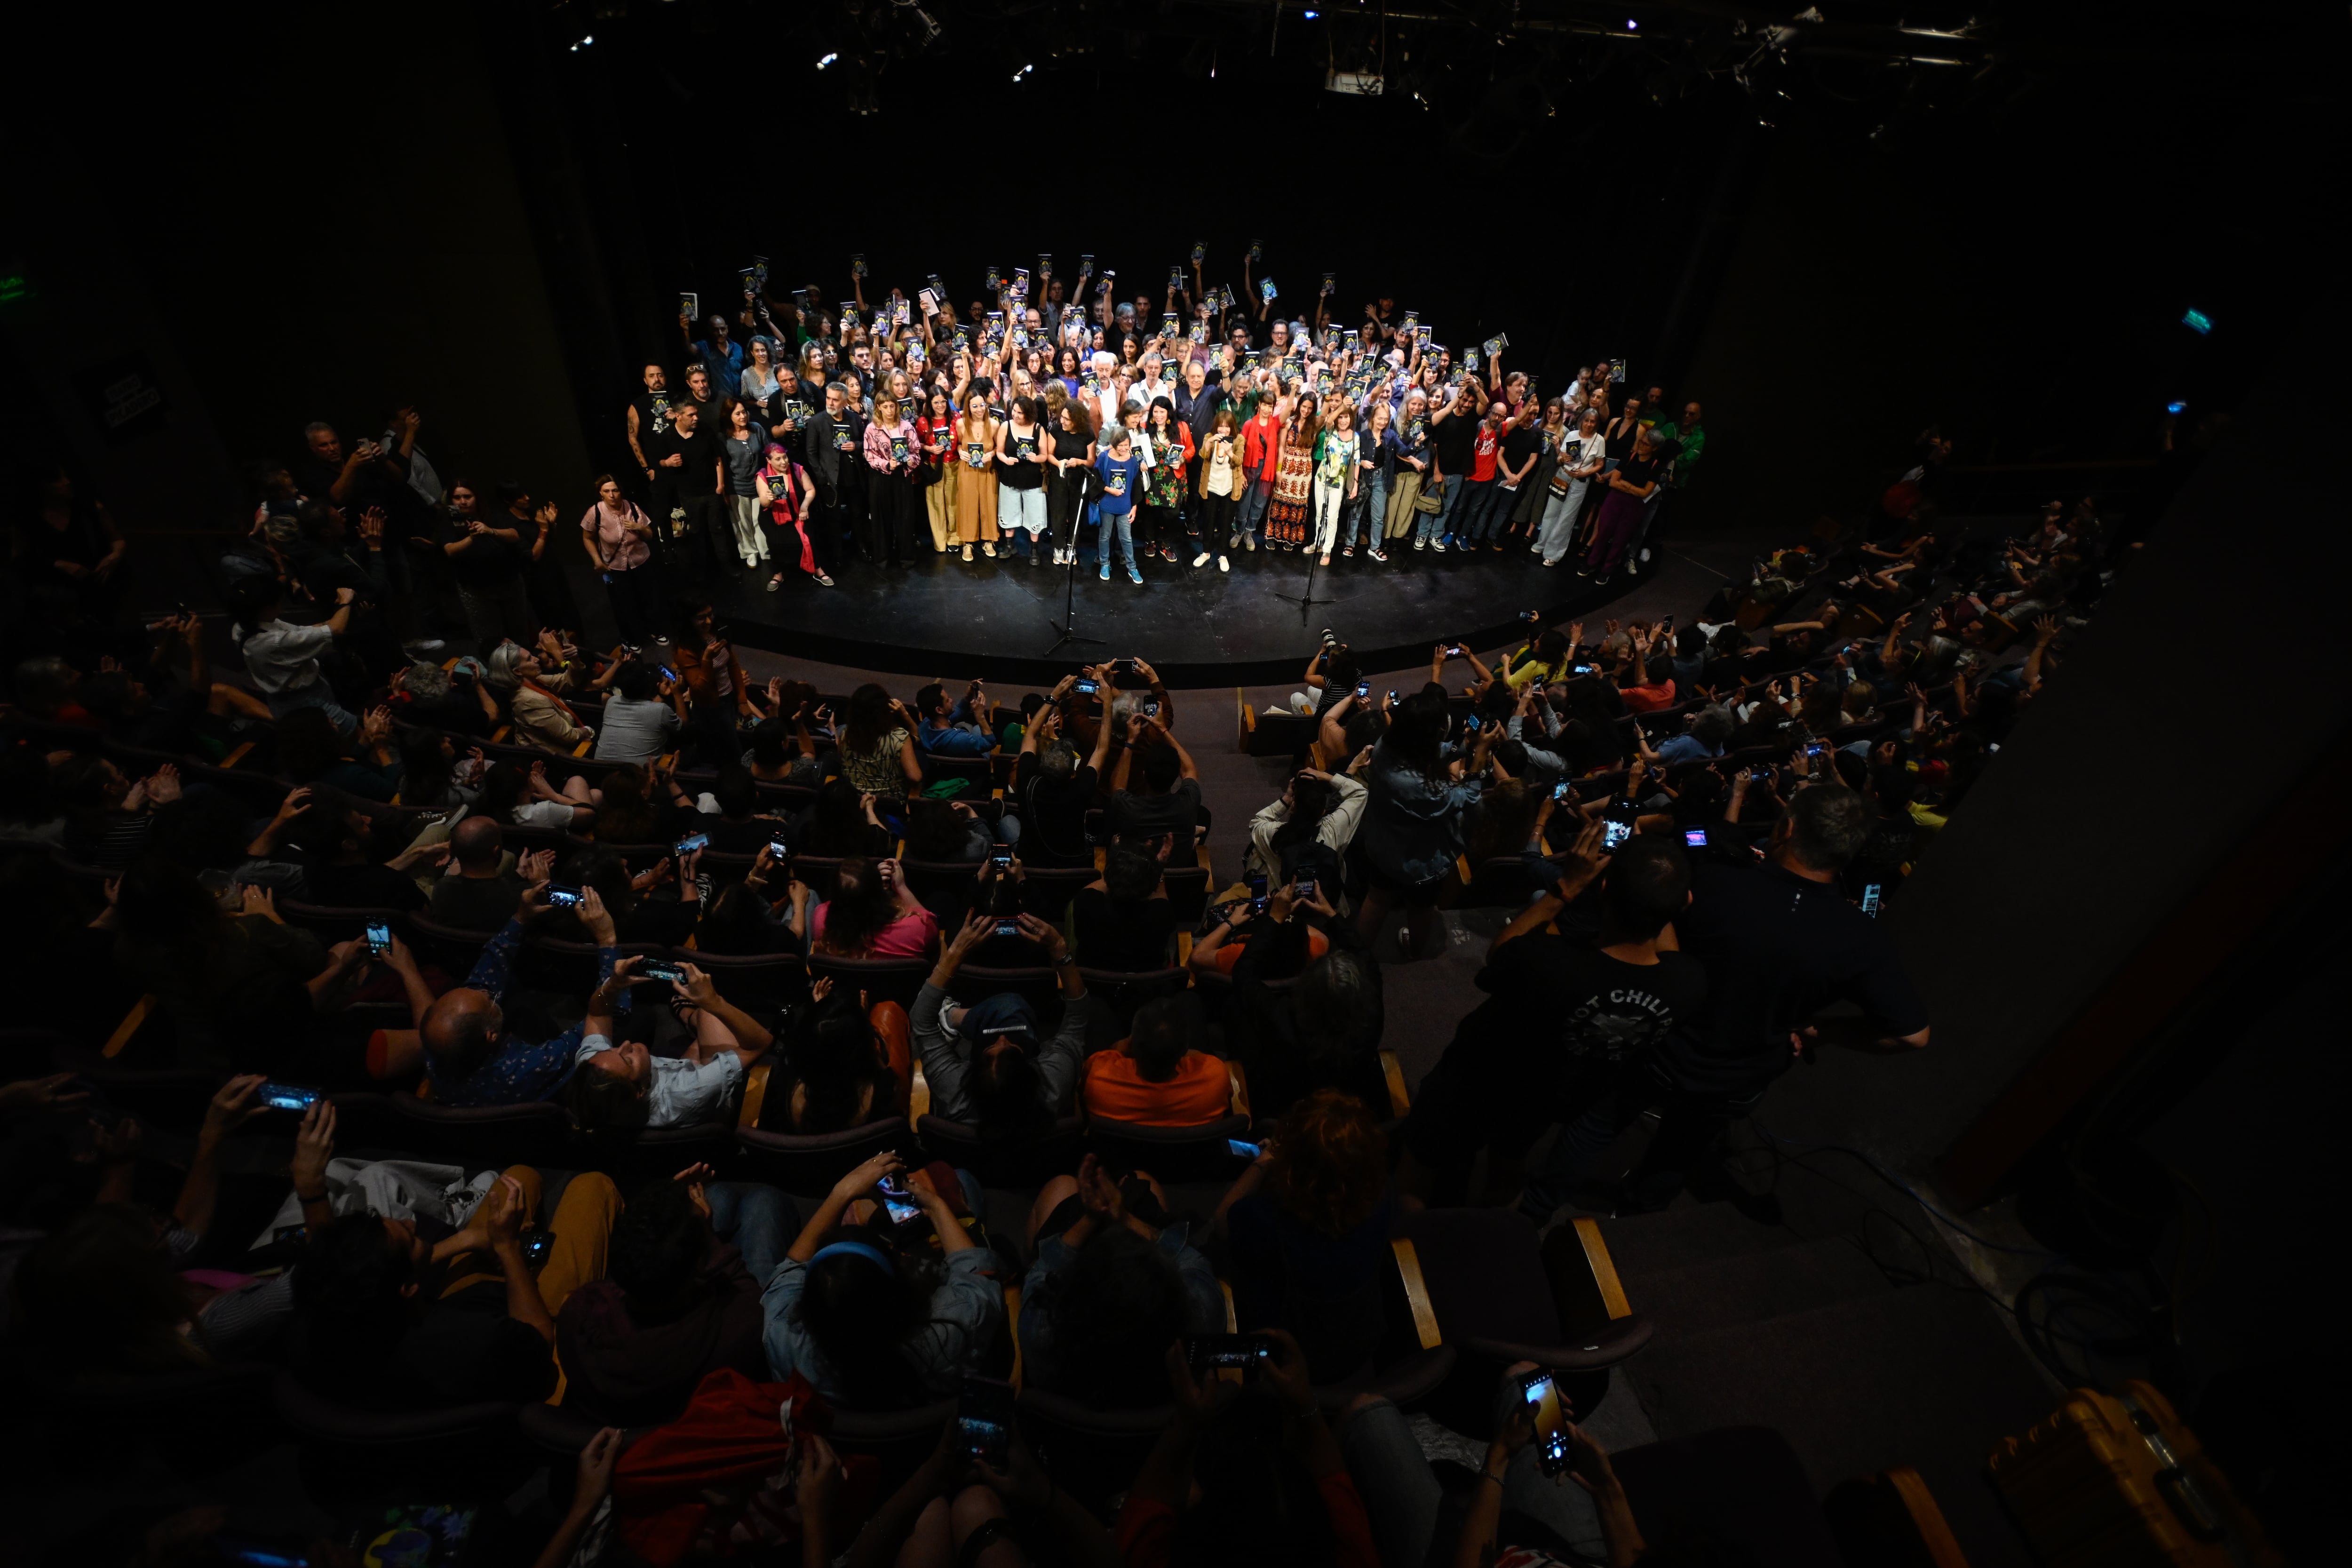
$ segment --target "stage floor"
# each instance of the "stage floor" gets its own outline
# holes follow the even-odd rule
[[[1547,571],[1522,543],[1497,553],[1391,552],[1388,563],[1339,558],[1313,576],[1314,605],[1302,608],[1296,597],[1307,590],[1307,553],[1261,551],[1233,555],[1231,572],[1149,561],[1140,587],[1116,568],[1111,582],[1098,580],[1090,552],[1081,560],[1069,608],[1076,635],[1102,640],[1053,647],[1063,623],[1068,568],[924,553],[914,566],[893,571],[852,560],[833,569],[837,587],[828,590],[793,572],[777,593],[764,592],[765,572],[708,584],[731,638],[752,647],[888,672],[963,679],[981,677],[1045,683],[1086,663],[1137,655],[1149,659],[1171,686],[1263,683],[1295,679],[1327,626],[1351,646],[1367,670],[1419,663],[1440,639],[1492,647],[1524,630],[1523,613],[1536,610],[1547,624],[1595,610],[1631,590],[1638,580],[1622,574],[1602,590],[1565,563]]]

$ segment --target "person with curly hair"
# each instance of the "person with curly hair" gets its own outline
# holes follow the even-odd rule
[[[1381,1340],[1383,1323],[1380,1280],[1398,1206],[1388,1192],[1385,1137],[1364,1101],[1339,1089],[1323,1089],[1294,1104],[1257,1160],[1239,1178],[1220,1205],[1216,1219],[1227,1227],[1238,1324],[1244,1330],[1277,1328],[1294,1334],[1323,1378],[1344,1378],[1369,1360]]]

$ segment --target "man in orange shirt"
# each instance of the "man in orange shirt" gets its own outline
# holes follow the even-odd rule
[[[1249,485],[1242,498],[1228,548],[1258,549],[1256,532],[1266,512],[1278,467],[1281,423],[1274,393],[1268,391],[1260,393],[1255,413],[1243,427],[1244,461]]]
[[[1219,1121],[1229,1113],[1230,1095],[1226,1063],[1220,1058],[1198,1048],[1203,1027],[1198,999],[1187,994],[1151,1001],[1137,1011],[1129,1038],[1087,1058],[1081,1097],[1087,1115],[1152,1126],[1192,1126]]]

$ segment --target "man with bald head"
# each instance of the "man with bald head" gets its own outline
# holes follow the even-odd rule
[[[432,893],[425,914],[435,922],[469,931],[496,931],[516,914],[524,887],[546,879],[552,862],[552,851],[543,850],[518,860],[505,850],[503,827],[492,817],[474,815],[458,823],[449,835],[452,859]]]
[[[523,893],[519,910],[488,945],[464,984],[445,994],[416,1016],[424,1064],[436,1103],[454,1107],[510,1105],[548,1099],[568,1080],[584,1032],[579,1025],[543,1043],[522,1042],[507,1035],[503,1003],[509,985],[513,958],[526,923],[539,921],[551,910],[550,884],[533,882]],[[617,955],[616,927],[593,888],[580,890],[577,912],[597,945],[599,984],[611,976]],[[625,990],[614,1009],[626,1012],[629,1001]]]

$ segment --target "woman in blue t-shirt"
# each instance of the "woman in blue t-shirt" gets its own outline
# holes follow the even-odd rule
[[[1137,563],[1131,530],[1142,465],[1134,453],[1132,437],[1121,428],[1108,450],[1097,455],[1095,467],[1102,486],[1098,500],[1100,580],[1108,581],[1111,574],[1111,547],[1115,536],[1131,582],[1140,585],[1143,580]]]

